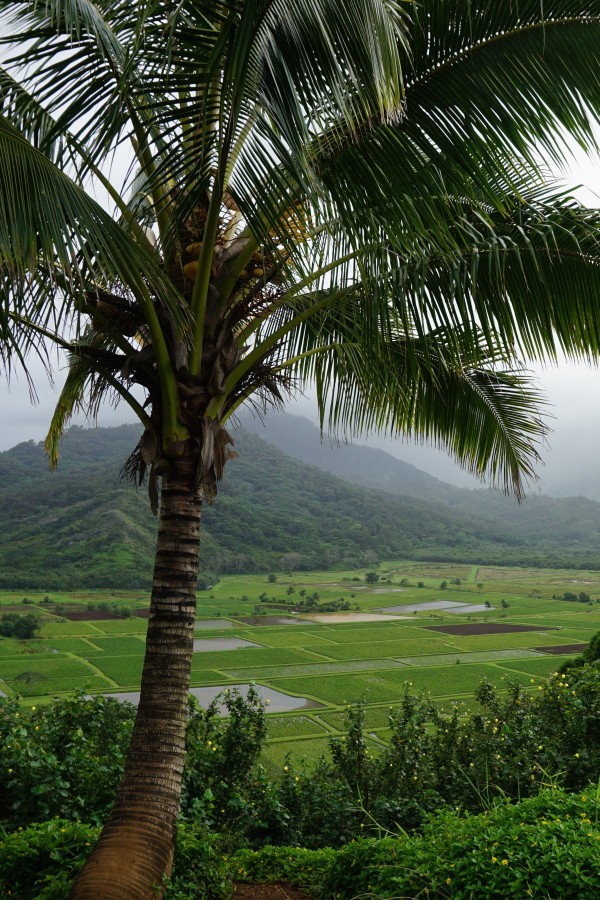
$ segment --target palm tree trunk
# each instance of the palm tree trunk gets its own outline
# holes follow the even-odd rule
[[[163,475],[156,557],[140,699],[125,770],[115,804],[96,846],[72,889],[70,897],[100,900],[147,900],[161,895],[163,876],[169,873],[172,864],[185,752],[185,730],[193,644],[199,552],[199,539],[202,503],[200,490],[194,486],[197,461],[191,453],[174,461],[168,474]]]

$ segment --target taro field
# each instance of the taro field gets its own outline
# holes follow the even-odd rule
[[[443,705],[458,703],[473,705],[473,691],[484,678],[501,689],[515,678],[533,688],[566,658],[578,654],[600,628],[600,572],[501,568],[428,563],[390,562],[380,565],[374,577],[362,571],[224,577],[210,591],[200,592],[191,688],[201,703],[208,703],[222,690],[257,685],[267,705],[270,735],[265,760],[270,767],[280,766],[288,753],[310,760],[325,751],[329,737],[344,731],[345,706],[360,699],[365,705],[370,738],[375,749],[386,737],[389,712],[408,684]],[[25,641],[0,636],[0,691],[31,705],[75,691],[121,695],[135,703],[143,659],[149,596],[100,591],[63,594],[1,592],[0,612],[35,613],[43,624],[35,638]],[[334,612],[321,611],[333,602],[345,608]],[[577,599],[560,599],[566,592]]]

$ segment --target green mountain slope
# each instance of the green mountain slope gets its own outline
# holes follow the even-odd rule
[[[451,511],[462,518],[466,525],[485,524],[484,535],[493,535],[506,550],[506,545],[521,549],[510,561],[516,564],[529,562],[552,565],[597,567],[600,562],[600,504],[584,497],[555,498],[539,494],[533,485],[525,502],[519,505],[512,499],[488,488],[473,490],[452,486],[381,450],[359,445],[334,444],[326,438],[322,440],[318,428],[306,418],[273,412],[268,415],[265,425],[247,413],[241,419],[241,424],[298,461],[314,465],[352,483],[383,491],[389,495],[418,498],[434,504],[439,514],[442,508]],[[451,547],[445,547],[444,558],[454,558]]]
[[[243,431],[236,434],[236,447],[241,457],[230,462],[215,505],[205,507],[202,553],[204,571],[219,573],[279,569],[288,561],[295,569],[374,564],[377,559],[395,557],[460,560],[480,563],[600,566],[600,504],[581,499],[563,501],[536,496],[521,507],[490,491],[467,491],[451,487],[382,452],[363,448],[342,448],[358,452],[360,465],[347,462],[343,480],[317,467],[291,458],[256,435]],[[119,480],[119,470],[140,436],[136,425],[111,429],[71,429],[63,443],[58,473],[50,473],[42,446],[30,441],[0,455],[0,586],[49,589],[87,587],[148,587],[151,578],[155,525],[145,492]],[[308,443],[302,452],[320,465],[318,430],[300,418],[299,427]],[[287,435],[297,451],[302,441],[290,416]],[[316,436],[316,447],[309,444],[310,428]]]

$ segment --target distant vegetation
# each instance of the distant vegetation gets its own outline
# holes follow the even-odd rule
[[[561,595],[554,595],[556,599],[559,599],[568,602],[591,603],[596,602],[590,597],[589,593],[583,591],[576,593],[570,591],[566,591]]]
[[[16,613],[4,613],[0,618],[0,635],[4,637],[12,637],[20,639],[32,639],[41,626],[41,621],[39,617],[32,613],[24,615]]]
[[[356,896],[356,892],[380,892],[381,896],[419,897],[425,888],[433,896],[448,896],[485,870],[487,887],[494,896],[576,897],[596,885],[600,838],[598,798],[593,783],[600,765],[600,737],[597,726],[600,691],[600,668],[590,664],[568,674],[554,675],[532,697],[516,682],[503,697],[489,684],[482,684],[476,693],[477,709],[466,716],[442,713],[426,699],[408,689],[389,713],[390,736],[387,747],[372,755],[361,705],[347,711],[347,737],[329,739],[327,753],[310,767],[289,759],[276,781],[255,766],[266,735],[265,711],[255,691],[245,700],[233,692],[224,696],[229,718],[218,718],[216,703],[204,710],[190,706],[181,829],[170,898],[198,896],[212,900],[229,897],[233,880],[284,880],[308,888],[315,898]],[[69,883],[96,839],[118,781],[133,720],[133,708],[115,701],[81,696],[26,711],[12,700],[0,699],[0,783],[4,837],[0,866],[0,890],[21,897],[67,897]]]
[[[600,605],[560,601],[581,586],[594,598],[600,591],[599,573],[391,561],[354,571],[224,576],[198,598],[198,637],[215,639],[215,645],[193,655],[192,685],[230,687],[223,699],[230,717],[222,719],[216,706],[190,705],[182,813],[174,875],[165,900],[197,896],[207,900],[224,900],[231,895],[231,880],[281,880],[304,888],[317,900],[377,890],[380,896],[453,896],[468,896],[468,885],[485,871],[486,885],[504,898],[561,896],[573,900],[595,880],[600,862],[600,804],[594,783],[600,766]],[[39,617],[42,628],[32,639],[0,638],[2,690],[22,696],[0,699],[0,824],[5,831],[0,858],[0,894],[63,900],[108,811],[122,767],[135,709],[91,693],[137,688],[144,654],[146,592],[0,592],[4,616]],[[365,614],[391,604],[418,610],[395,620],[382,620],[314,623],[295,614],[295,626],[278,625],[276,616],[299,610],[310,615],[344,604]],[[317,705],[272,714],[253,690],[244,700],[233,685],[253,683],[315,700]],[[475,611],[459,615],[429,608],[439,598]],[[271,625],[249,618],[257,607],[275,618]],[[260,646],[219,648],[231,636]]]
[[[398,557],[489,564],[600,568],[600,504],[580,498],[565,501],[535,496],[521,507],[493,492],[463,490],[446,485],[378,451],[357,447],[357,467],[354,476],[348,464],[343,472],[353,484],[286,456],[253,434],[236,434],[235,478],[226,479],[214,507],[205,507],[201,587],[211,586],[220,574],[290,572],[334,568],[371,567],[381,559]],[[0,455],[0,587],[48,590],[98,587],[139,589],[150,585],[155,529],[144,487],[137,490],[119,481],[119,470],[140,436],[136,425],[111,429],[71,429],[64,443],[58,473],[50,473],[41,444],[24,443]],[[388,471],[380,490],[358,486],[370,460],[370,472]],[[290,417],[291,438],[314,427],[302,420]]]

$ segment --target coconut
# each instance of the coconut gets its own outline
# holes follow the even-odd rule
[[[195,280],[198,269],[198,262],[194,260],[194,261],[189,262],[183,266],[183,271],[186,278],[191,281]]]
[[[189,244],[186,248],[186,253],[193,257],[198,258],[200,254],[202,246],[202,242],[196,242]]]
[[[253,276],[257,277],[258,278],[262,277],[264,274],[264,269],[260,267],[257,267],[253,269]]]

